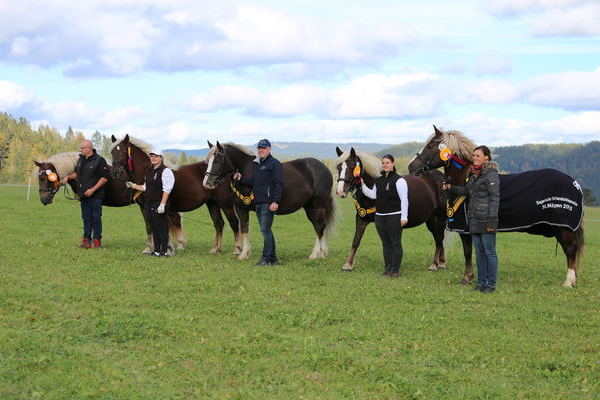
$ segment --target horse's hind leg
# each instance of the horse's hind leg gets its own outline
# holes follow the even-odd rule
[[[207,203],[207,207],[215,229],[215,237],[214,242],[209,254],[220,254],[221,252],[222,241],[224,222],[219,207],[212,203]]]
[[[444,238],[445,226],[445,220],[444,220],[435,216],[426,221],[426,225],[429,231],[431,232],[435,242],[436,247],[433,259],[431,264],[428,269],[430,271],[436,271],[439,269],[446,268],[445,255],[443,242]]]
[[[463,279],[461,280],[461,284],[469,284],[472,280],[474,276],[473,270],[472,259],[472,238],[470,234],[460,234],[461,242],[462,240],[464,259],[465,257],[465,269]]]
[[[177,212],[169,211],[167,215],[170,234],[170,241],[177,241],[177,249],[181,250],[185,249],[186,241],[181,221],[181,215]],[[173,246],[170,244],[171,248]]]
[[[346,262],[342,267],[342,271],[352,271],[354,266],[355,258],[356,253],[367,226],[371,221],[366,218],[361,218],[357,213],[356,215],[355,234],[353,240],[351,249]]]
[[[582,249],[583,245],[582,241],[579,240],[577,232],[574,232],[564,228],[559,230],[556,237],[562,248],[567,258],[567,273],[566,278],[563,284],[564,287],[572,287],[576,285],[577,281],[577,271],[578,257]]]
[[[325,223],[326,215],[325,209],[321,208],[311,209],[313,208],[305,208],[306,215],[313,225],[315,231],[317,236],[314,247],[309,259],[324,258],[327,256],[328,251],[327,244],[327,240],[324,234],[326,225]]]

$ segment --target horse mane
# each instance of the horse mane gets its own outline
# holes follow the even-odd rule
[[[43,162],[53,164],[60,179],[67,175],[75,171],[75,167],[80,154],[79,152],[64,152],[53,155]]]
[[[370,153],[355,150],[356,155],[360,158],[363,164],[365,172],[370,176],[374,178],[378,177],[381,173],[381,161],[374,155]],[[341,163],[347,160],[351,152],[347,151],[342,154],[336,161],[336,165]]]
[[[463,158],[471,162],[473,161],[472,156],[474,148],[476,147],[474,143],[469,139],[461,132],[457,130],[452,130],[444,131],[443,129],[439,129],[443,135],[443,141],[454,153]],[[425,143],[429,143],[436,133],[433,133]]]
[[[137,147],[145,153],[149,153],[153,149],[152,145],[140,139],[130,136],[129,137],[129,142],[133,145]],[[109,151],[110,152],[118,145],[122,143],[123,139],[119,139],[112,144]]]
[[[252,157],[256,157],[256,154],[247,146],[230,142],[224,142],[226,143],[222,143],[222,146],[232,147],[232,148],[236,149],[245,154]],[[207,154],[206,158],[207,160],[216,153],[217,149],[217,145],[213,145]]]

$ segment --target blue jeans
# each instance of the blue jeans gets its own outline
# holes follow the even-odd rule
[[[273,222],[275,213],[269,210],[270,204],[264,203],[256,204],[256,213],[260,227],[264,242],[263,243],[263,250],[261,259],[271,262],[277,261],[275,245],[275,240],[271,229]]]
[[[498,265],[498,259],[496,251],[496,233],[485,233],[481,234],[471,234],[476,252],[477,274],[477,284],[480,286],[487,286],[495,288],[496,284]]]
[[[96,198],[91,198],[83,197],[80,201],[84,232],[83,237],[90,239],[102,239],[102,199]]]

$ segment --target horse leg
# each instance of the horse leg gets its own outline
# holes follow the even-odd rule
[[[435,216],[426,221],[426,225],[429,231],[431,232],[435,242],[436,247],[433,258],[432,263],[428,268],[429,271],[436,271],[439,269],[446,268],[443,242],[444,238],[445,225],[445,221]]]
[[[234,210],[233,207],[226,207],[221,209],[224,213],[233,232],[234,240],[234,245],[233,254],[238,255],[241,253],[242,249],[239,227],[239,222]]]
[[[354,266],[355,258],[357,250],[361,242],[364,233],[367,226],[370,222],[368,219],[362,218],[356,213],[355,220],[355,234],[353,240],[351,249],[346,262],[342,267],[342,271],[352,271]]]
[[[239,230],[241,237],[242,246],[242,250],[238,257],[241,260],[248,260],[250,255],[251,250],[251,246],[249,236],[249,210],[245,209],[242,207],[234,206],[235,215],[236,215],[239,221]]]
[[[311,222],[317,235],[314,247],[309,259],[324,258],[326,257],[328,251],[327,246],[327,241],[324,236],[325,226],[325,210],[321,208],[315,209],[309,208],[305,208],[305,212],[308,218]]]
[[[220,210],[214,203],[210,202],[206,204],[215,229],[215,236],[214,243],[210,251],[209,250],[209,254],[221,254],[221,249],[223,232],[224,222]]]
[[[580,226],[577,231],[574,232],[568,229],[563,228],[559,229],[556,237],[562,248],[567,258],[567,273],[566,278],[563,284],[564,287],[572,287],[576,285],[577,281],[577,268],[580,254],[583,249],[583,230]]]
[[[170,241],[171,243],[174,239],[177,243],[177,250],[185,250],[186,241],[181,221],[181,215],[177,212],[169,211],[167,215],[168,219],[169,228],[170,234]]]
[[[144,220],[146,229],[147,237],[146,247],[143,249],[142,253],[145,254],[149,254],[153,252],[154,248],[153,238],[151,226],[145,214],[143,204],[138,203],[141,212]]]
[[[472,259],[472,238],[470,234],[460,234],[461,239],[463,247],[463,251],[465,260],[465,269],[463,279],[461,280],[461,284],[469,284],[472,280],[474,276],[473,270]]]

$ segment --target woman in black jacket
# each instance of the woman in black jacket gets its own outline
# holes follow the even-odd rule
[[[477,284],[474,289],[487,293],[493,292],[496,287],[498,264],[498,259],[496,251],[496,230],[498,225],[499,189],[498,165],[491,161],[491,154],[488,146],[477,146],[473,152],[473,162],[467,183],[463,186],[456,186],[445,183],[442,188],[455,194],[468,196],[469,200],[467,211],[467,217],[469,228],[476,251],[477,273]]]
[[[376,179],[373,189],[368,188],[362,181],[362,191],[368,197],[375,200],[376,213],[375,218],[376,229],[382,241],[385,270],[384,276],[395,278],[399,276],[399,268],[402,262],[403,252],[401,241],[403,228],[408,222],[408,188],[406,180],[397,174],[392,155],[386,154],[381,158],[382,166],[381,176]]]

